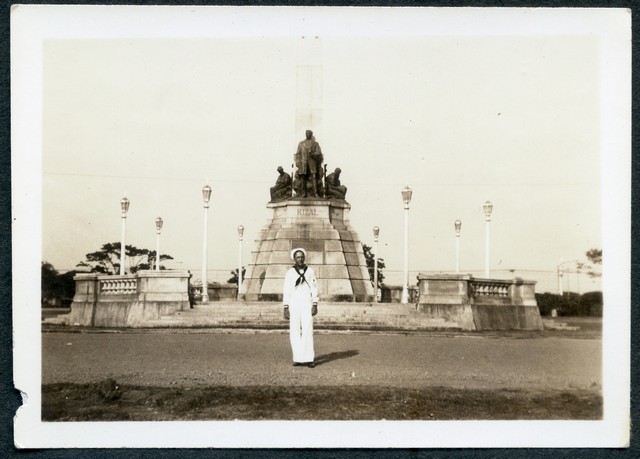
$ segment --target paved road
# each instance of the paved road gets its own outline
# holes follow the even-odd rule
[[[329,386],[366,385],[409,387],[444,386],[460,388],[601,389],[601,339],[594,339],[489,337],[481,335],[377,334],[317,333],[315,339],[317,367],[313,369],[292,366],[288,335],[281,332],[160,332],[101,333],[42,333],[43,383],[64,382],[94,382],[110,377],[122,384],[165,386],[230,385],[325,385]]]

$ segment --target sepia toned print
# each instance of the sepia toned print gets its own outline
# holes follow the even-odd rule
[[[200,8],[190,17],[181,9],[110,9],[123,20],[117,28],[91,8],[50,7],[44,10],[19,7],[13,15],[20,55],[38,49],[40,91],[24,93],[34,82],[15,83],[18,100],[28,108],[16,118],[16,130],[41,113],[40,144],[30,144],[16,131],[14,182],[22,190],[27,172],[39,183],[33,195],[14,193],[18,222],[37,217],[36,231],[18,236],[42,248],[37,257],[17,257],[16,279],[36,279],[40,264],[41,290],[17,299],[29,319],[16,321],[16,353],[38,359],[20,359],[15,385],[30,397],[17,416],[16,443],[27,447],[84,446],[366,447],[549,446],[624,446],[628,378],[612,379],[612,372],[628,375],[628,337],[607,327],[628,321],[628,216],[602,198],[616,194],[618,203],[629,203],[626,186],[610,172],[625,169],[625,147],[610,147],[630,132],[624,108],[628,94],[628,17],[620,10],[567,11],[418,9],[411,10],[284,8]],[[150,27],[143,35],[131,32],[128,23],[151,12],[182,26],[177,34]],[[61,13],[74,11],[96,27],[63,30]],[[611,47],[616,69],[603,67],[602,46]],[[580,16],[578,30],[567,29],[561,14]],[[46,18],[50,32],[39,36],[31,25]],[[622,26],[613,31],[601,26],[602,14]],[[381,28],[366,28],[355,18],[380,21]],[[331,26],[320,20],[325,13],[335,15]],[[477,30],[459,27],[464,16]],[[302,421],[313,423],[315,435],[309,435]],[[513,435],[496,435],[499,424]],[[624,275],[607,276],[613,265]],[[87,435],[73,436],[81,425]]]

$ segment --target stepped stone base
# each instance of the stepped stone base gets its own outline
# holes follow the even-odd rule
[[[293,263],[290,257],[290,252],[293,248],[302,247],[307,251],[306,263],[314,269],[318,282],[319,296],[321,301],[330,301],[363,302],[372,301],[374,293],[360,239],[349,223],[348,215],[351,205],[342,200],[306,199],[295,199],[287,201],[268,203],[267,207],[271,212],[271,217],[256,241],[256,248],[252,253],[240,294],[246,301],[281,301],[284,276]]]
[[[443,317],[429,316],[416,310],[415,305],[409,304],[338,303],[321,303],[318,315],[314,318],[314,329],[361,330],[400,330],[404,331],[451,330],[460,330],[459,325]],[[228,303],[220,303],[196,306],[193,310],[179,311],[147,322],[146,327],[170,328],[227,328],[288,329],[288,321],[283,318],[282,302]]]
[[[415,304],[383,303],[321,303],[318,315],[314,318],[314,329],[319,330],[386,331],[462,331],[458,323],[444,317],[428,315],[416,310]],[[283,318],[282,302],[220,302],[198,305],[191,309],[177,311],[130,326],[132,328],[188,329],[231,329],[288,330],[289,322]],[[69,321],[70,313],[43,320],[43,325],[60,326],[74,325]]]

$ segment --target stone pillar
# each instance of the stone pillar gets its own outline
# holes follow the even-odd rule
[[[463,330],[475,330],[474,314],[471,305],[471,295],[469,285],[471,275],[432,275],[418,274],[418,288],[419,292],[417,310],[431,316],[444,318],[458,323]]]
[[[76,285],[74,298],[71,307],[69,319],[69,325],[93,326],[93,318],[98,296],[98,274],[91,273],[89,274],[77,274],[74,278]]]
[[[468,304],[470,295],[469,292],[469,285],[470,275],[430,275],[418,274],[418,285],[419,293],[418,302],[426,304]]]
[[[139,299],[145,303],[148,309],[155,310],[154,315],[165,315],[180,310],[186,310],[190,309],[188,294],[188,284],[189,274],[184,271],[163,270],[163,271],[150,271],[141,271],[137,273],[138,281],[138,291]]]

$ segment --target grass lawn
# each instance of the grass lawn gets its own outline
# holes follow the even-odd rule
[[[58,383],[43,386],[42,421],[146,421],[179,420],[443,420],[546,420],[550,419],[595,420],[602,418],[602,398],[599,392],[586,390],[556,391],[552,390],[460,389],[441,387],[428,387],[419,389],[359,386],[337,387],[311,387],[255,386],[235,387],[219,386],[184,388],[172,388],[120,385],[111,379],[92,384],[78,384]]]

